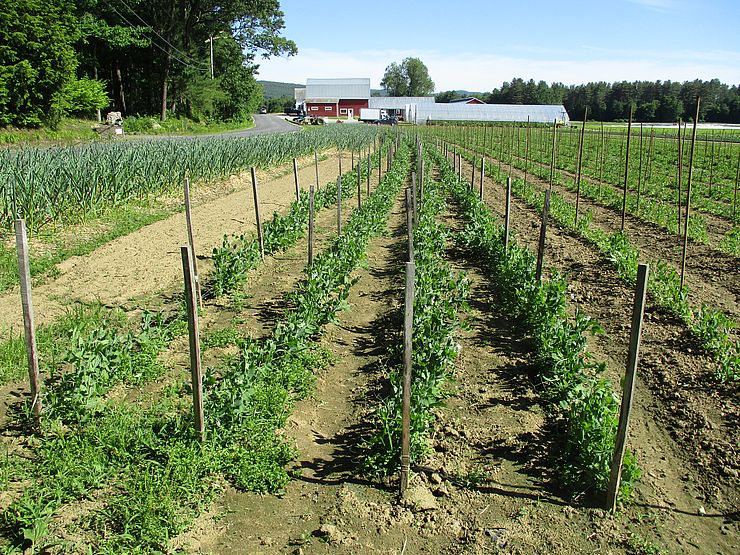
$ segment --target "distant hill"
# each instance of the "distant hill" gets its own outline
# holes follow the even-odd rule
[[[294,98],[294,89],[300,87],[305,87],[305,84],[289,83],[259,80],[256,82],[263,86],[264,92],[264,98],[267,99],[285,97]]]

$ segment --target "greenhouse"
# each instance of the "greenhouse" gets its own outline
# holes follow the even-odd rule
[[[563,105],[519,105],[497,104],[481,104],[439,103],[430,104],[426,103],[407,106],[406,120],[421,125],[433,122],[446,121],[471,121],[514,122],[549,123],[555,121],[561,125],[566,125],[570,122],[568,114]]]

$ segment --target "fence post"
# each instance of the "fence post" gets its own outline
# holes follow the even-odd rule
[[[40,381],[37,350],[31,289],[31,283],[26,225],[24,219],[15,219],[15,225],[16,245],[17,249],[21,296],[24,324],[24,333],[28,365],[30,390],[33,410],[37,425],[39,425],[42,411],[42,402],[40,394]]]
[[[409,486],[410,462],[410,416],[411,394],[412,362],[412,344],[415,262],[406,262],[405,312],[404,317],[404,368],[402,402],[401,470],[400,491],[402,496]]]
[[[638,362],[645,301],[648,281],[649,269],[648,264],[639,264],[638,269],[637,284],[633,309],[629,351],[623,390],[619,422],[611,466],[610,479],[607,493],[606,508],[611,511],[615,510],[621,478],[621,474],[626,445],[626,441],[634,391],[636,369]]]
[[[251,174],[253,189],[253,195],[258,239],[261,257],[264,262],[265,258],[264,241],[261,220],[259,199],[256,175],[254,166],[251,169]]]
[[[185,290],[185,297],[188,319],[191,377],[195,432],[200,442],[204,440],[204,422],[202,388],[202,376],[199,337],[198,317],[195,296],[195,290],[193,276],[193,270],[191,254],[188,246],[181,246],[181,252]]]
[[[184,183],[184,196],[186,224],[188,239],[188,245],[192,254],[192,261],[194,274],[194,278],[198,302],[198,306],[202,308],[203,304],[199,276],[196,251],[194,245],[194,241],[192,221],[190,197],[189,180],[188,176],[185,176]]]
[[[697,123],[699,115],[700,98],[697,98],[696,111],[693,124],[691,148],[689,158],[689,167],[687,189],[686,208],[684,220],[684,231],[682,255],[680,282],[680,291],[683,291],[688,241],[688,234],[690,214],[690,206],[692,186],[693,166],[694,154],[696,137]]]
[[[536,278],[537,282],[541,282],[542,278],[546,233],[549,209],[550,201],[550,190],[545,190],[545,200],[543,206],[540,234],[539,239],[536,272]]]

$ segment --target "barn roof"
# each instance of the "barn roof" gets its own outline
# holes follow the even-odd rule
[[[370,98],[370,78],[364,78],[319,79],[312,78],[308,78],[306,84],[306,100],[311,101],[315,99],[366,99]]]

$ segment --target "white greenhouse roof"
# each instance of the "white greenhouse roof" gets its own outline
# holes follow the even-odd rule
[[[306,100],[311,101],[315,99],[366,99],[370,98],[370,78],[322,79],[308,78],[306,84]]]
[[[369,102],[369,108],[384,109],[404,109],[409,104],[432,104],[436,101],[432,95],[427,97],[370,97]]]
[[[566,125],[569,121],[569,116],[563,105],[528,105],[486,104],[437,103],[433,104],[416,104],[415,109],[415,122],[422,125],[428,121],[490,121],[513,122],[551,123],[555,120]]]

